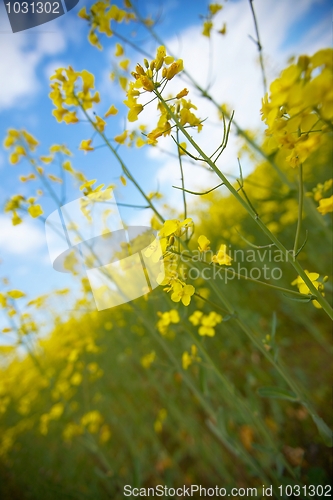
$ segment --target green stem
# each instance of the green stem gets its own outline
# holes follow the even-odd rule
[[[286,257],[287,261],[292,265],[309,289],[321,306],[331,319],[333,319],[333,309],[315,287],[300,265],[290,254],[284,246],[266,226],[252,208],[248,205],[247,201],[242,198],[239,193],[229,181],[226,177],[203,151],[181,124],[175,114],[165,102],[160,93],[155,88],[155,92],[163,106],[167,111],[173,120],[191,144],[217,175],[233,195],[266,235]]]
[[[121,158],[116,150],[112,145],[103,132],[98,129],[93,121],[84,108],[79,100],[77,99],[80,107],[83,112],[90,123],[104,141],[118,161],[124,173],[127,177],[135,186],[146,201],[157,217],[164,223],[164,219],[161,215],[157,210],[149,198],[142,189],[138,183],[128,169]]]
[[[251,418],[253,426],[254,426],[265,441],[271,446],[275,453],[280,453],[276,446],[265,426],[255,411],[252,410],[246,403],[244,399],[237,391],[234,385],[222,374],[201,342],[198,341],[191,331],[185,328],[191,339],[197,346],[215,373],[230,397],[238,408],[242,415],[247,415]],[[291,475],[295,477],[293,470],[284,459],[284,464],[291,474]]]
[[[178,157],[181,175],[182,195],[183,195],[184,215],[184,219],[188,218],[187,217],[187,209],[185,189],[184,178],[184,174],[183,169],[182,160],[179,147],[177,147],[178,153]],[[179,144],[179,130],[177,127],[177,133],[176,131],[177,137],[177,144]]]
[[[298,217],[297,226],[294,245],[293,253],[294,259],[296,259],[299,246],[299,241],[301,229],[303,212],[303,201],[304,197],[303,180],[303,168],[302,164],[300,164],[299,169],[299,196],[298,213]]]

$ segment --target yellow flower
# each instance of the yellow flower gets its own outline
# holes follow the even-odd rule
[[[143,105],[139,104],[135,104],[137,105],[132,106],[129,111],[127,117],[129,122],[133,122],[137,120],[138,119],[138,115],[142,112],[143,108]]]
[[[223,8],[222,5],[218,4],[209,4],[209,10],[212,16],[216,15],[216,13],[220,11]]]
[[[80,17],[81,18],[89,21],[90,20],[90,16],[87,14],[86,7],[83,7],[78,13],[78,17]]]
[[[85,152],[92,151],[95,149],[91,146],[92,140],[93,139],[88,139],[90,140],[82,140],[80,144],[79,149],[85,151]]]
[[[126,71],[128,70],[128,68],[130,61],[129,59],[126,59],[124,60],[119,63],[119,65],[124,71]]]
[[[43,211],[40,205],[31,205],[28,209],[29,214],[34,218],[36,218],[43,214]]]
[[[156,357],[156,355],[155,351],[152,351],[141,358],[141,364],[144,368],[148,369],[154,361]]]
[[[12,291],[8,291],[7,294],[10,298],[15,299],[21,298],[25,296],[25,295],[22,291],[18,290],[10,290]]]
[[[167,412],[166,409],[162,408],[159,412],[154,424],[154,429],[156,433],[160,433],[162,431],[163,427],[163,423],[167,416]]]
[[[317,281],[320,275],[317,273],[311,272],[313,273],[309,273],[306,269],[305,272],[308,277],[311,281],[315,288],[321,292],[323,296],[325,295],[323,292],[324,286],[321,282]],[[299,275],[291,284],[294,286],[296,284],[301,294],[310,295],[312,294],[310,290],[304,281]],[[317,308],[321,308],[321,306],[317,300],[313,300],[312,302],[315,307]]]
[[[105,113],[104,117],[106,118],[112,115],[116,115],[118,112],[117,108],[113,105],[112,104],[106,113]]]
[[[160,237],[167,237],[173,234],[176,236],[181,236],[183,230],[188,227],[192,224],[192,218],[188,218],[181,222],[179,220],[175,219],[168,220],[164,222],[163,226],[160,231],[159,234]]]
[[[101,424],[103,420],[102,416],[98,410],[94,410],[89,412],[82,416],[81,421],[81,425],[82,425],[87,428],[90,433],[97,433]]]
[[[167,333],[168,328],[171,323],[175,324],[179,323],[180,319],[179,315],[177,310],[173,309],[170,310],[170,311],[162,313],[158,311],[158,315],[160,318],[157,324],[158,331],[163,335]]]
[[[124,53],[124,49],[122,45],[118,43],[116,43],[116,45],[115,56],[118,57],[122,56]]]
[[[72,112],[67,112],[67,113],[63,115],[63,121],[68,124],[73,124],[78,122],[79,120],[77,116],[75,111],[70,111]]]
[[[182,356],[182,366],[184,370],[188,370],[187,369],[191,364],[192,362],[190,354],[186,351],[185,351]]]
[[[182,358],[182,366],[184,370],[187,370],[190,365],[194,362],[200,362],[201,360],[201,358],[197,356],[197,349],[196,345],[193,344],[191,347],[191,353],[189,353],[186,351],[183,353]]]
[[[180,99],[188,95],[189,92],[187,88],[185,88],[180,92],[176,95],[177,100],[178,99]]]
[[[210,21],[205,21],[203,25],[203,28],[202,35],[208,37],[209,39],[210,35],[213,25],[214,24]]]
[[[323,215],[324,215],[330,212],[333,212],[333,195],[329,198],[322,198],[319,202],[319,207],[317,207],[317,210]]]
[[[99,132],[103,132],[105,128],[106,124],[106,123],[103,119],[96,115],[96,119],[95,126]]]
[[[156,57],[154,63],[155,63],[154,66],[157,71],[162,67],[164,60],[164,59],[166,56],[166,50],[164,46],[160,46],[159,48],[158,46]]]
[[[202,235],[198,237],[198,248],[200,252],[204,252],[209,250],[210,248],[209,243],[210,245],[210,242],[206,236]]]
[[[34,151],[36,147],[39,144],[37,140],[30,134],[24,130],[22,130],[22,134],[26,141],[30,150]]]
[[[190,304],[192,295],[195,293],[195,288],[191,285],[184,285],[178,282],[174,283],[173,282],[172,288],[173,292],[171,295],[171,300],[175,302],[177,302],[182,301],[183,305],[187,306]]]
[[[217,255],[215,255],[212,257],[212,261],[213,263],[217,263],[220,265],[231,265],[232,258],[226,254],[226,248],[227,248],[225,244],[222,244],[219,249]]]
[[[201,318],[203,316],[203,312],[201,311],[196,311],[189,317],[189,321],[195,326],[198,326],[196,325],[200,324]]]
[[[167,80],[171,80],[174,76],[183,70],[183,61],[184,60],[180,59],[175,62],[172,63],[166,70],[165,77]]]
[[[128,134],[127,130],[126,130],[121,134],[119,135],[114,138],[115,141],[120,144],[124,144]]]
[[[226,23],[223,23],[223,25],[221,29],[219,30],[218,31],[219,34],[225,35],[227,31]]]

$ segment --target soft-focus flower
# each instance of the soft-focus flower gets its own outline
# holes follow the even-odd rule
[[[325,295],[323,291],[324,287],[323,283],[319,282],[318,279],[320,275],[318,274],[320,273],[308,272],[306,269],[305,272],[308,277],[311,281],[314,287],[321,292],[323,296]],[[309,288],[304,281],[299,275],[291,284],[297,286],[299,290],[300,293],[303,294],[308,295],[306,294],[312,295],[312,293]],[[321,308],[322,307],[317,300],[312,300],[313,305],[317,308]]]
[[[191,347],[191,351],[190,353],[186,351],[183,353],[182,358],[182,366],[184,370],[187,370],[190,365],[195,362],[200,362],[201,358],[197,356],[197,346],[193,344]]]
[[[202,235],[200,235],[198,239],[198,248],[200,252],[204,252],[209,250],[210,248],[210,242],[206,236]]]
[[[87,139],[89,140],[82,140],[80,144],[79,149],[84,151],[85,152],[93,151],[95,149],[91,146],[92,142],[92,139]]]
[[[219,249],[217,254],[212,257],[212,261],[213,263],[217,263],[220,265],[227,265],[227,266],[231,265],[232,259],[226,252],[227,246],[224,244],[222,244]]]
[[[327,198],[322,198],[319,202],[319,207],[316,209],[323,215],[324,215],[328,213],[333,212],[333,194],[331,197]]]

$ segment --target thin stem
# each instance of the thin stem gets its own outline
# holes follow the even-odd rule
[[[194,195],[202,196],[208,194],[213,191],[217,189],[223,185],[225,184],[223,182],[212,188],[207,191],[203,192],[196,192],[189,190],[182,188],[184,187],[172,186],[172,187],[176,189],[183,190],[183,191],[188,193]]]
[[[124,173],[128,178],[135,186],[143,197],[147,202],[149,206],[160,220],[164,223],[164,219],[161,215],[157,210],[151,201],[151,199],[147,196],[126,166],[116,150],[112,145],[103,132],[97,129],[97,128],[93,121],[84,108],[78,98],[77,100],[80,107],[90,123],[104,141],[114,155],[117,159]]]
[[[251,36],[251,38],[256,44],[258,48],[260,64],[261,68],[263,83],[264,94],[268,93],[267,92],[267,83],[264,66],[263,57],[262,46],[260,40],[258,25],[253,5],[253,0],[249,0],[251,10],[254,22],[257,40],[254,40]]]
[[[297,257],[299,245],[299,241],[301,230],[302,221],[303,209],[304,189],[303,188],[303,168],[302,164],[300,164],[299,169],[299,194],[298,213],[298,217],[297,226],[293,251],[294,259]]]
[[[155,89],[156,94],[167,111],[177,126],[196,150],[224,183],[228,189],[258,225],[266,235],[286,257],[287,261],[291,263],[291,264],[308,287],[310,291],[330,318],[333,319],[333,310],[332,308],[321,294],[315,287],[301,266],[290,254],[284,246],[277,238],[266,226],[248,203],[247,201],[242,198],[238,192],[226,177],[204,152],[181,124],[177,117],[164,100],[160,93]]]
[[[181,175],[182,193],[183,197],[184,213],[184,219],[188,218],[187,217],[187,209],[185,187],[184,178],[184,174],[183,170],[182,161],[181,155],[179,147],[177,147],[179,164],[180,168]],[[177,137],[177,144],[179,144],[179,130],[177,127],[177,133],[176,131]]]

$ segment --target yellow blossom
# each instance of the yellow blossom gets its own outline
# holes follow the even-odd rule
[[[119,65],[124,71],[126,71],[128,70],[128,68],[130,61],[129,59],[126,59],[124,60],[119,63]]]
[[[154,429],[156,433],[160,433],[163,429],[163,424],[167,416],[167,412],[166,409],[162,408],[159,412],[154,424]]]
[[[195,326],[196,326],[201,323],[200,322],[203,315],[203,312],[201,311],[196,311],[189,317],[189,321]]]
[[[80,144],[79,149],[84,151],[85,152],[92,151],[95,149],[91,146],[92,140],[93,139],[89,139],[87,140],[82,140]]]
[[[305,272],[308,277],[311,281],[314,287],[321,292],[323,296],[325,295],[323,291],[324,287],[322,283],[318,281],[319,275],[320,277],[319,273],[309,272],[306,269]],[[299,275],[291,284],[297,286],[301,294],[310,295],[312,294],[309,288],[304,281]],[[313,300],[312,302],[315,307],[317,308],[321,308],[321,306],[317,300]]]
[[[26,294],[19,290],[10,290],[12,291],[8,291],[7,294],[10,298],[15,299],[21,298],[25,296],[25,295]]]
[[[195,288],[191,285],[184,285],[178,282],[174,283],[173,282],[172,288],[173,292],[171,295],[171,300],[175,302],[177,302],[182,301],[183,305],[188,306],[190,303],[192,295],[195,293]]]
[[[154,361],[156,357],[156,355],[155,351],[151,351],[151,352],[147,354],[141,358],[141,364],[144,368],[148,369]]]
[[[99,132],[104,132],[105,126],[106,126],[106,122],[103,119],[96,115],[96,122],[94,123],[96,128]]]
[[[123,46],[119,43],[116,43],[116,45],[115,56],[118,57],[122,56],[124,54],[124,50]]]
[[[205,21],[203,25],[203,29],[202,34],[203,35],[209,38],[210,36],[211,31],[213,26],[213,23],[210,21]]]
[[[212,16],[216,15],[217,13],[218,12],[223,8],[222,5],[218,4],[209,4],[209,10]]]
[[[210,248],[210,242],[206,236],[202,235],[200,235],[198,239],[198,248],[200,252],[204,252],[209,250]]]
[[[38,205],[32,205],[28,207],[28,211],[31,216],[31,217],[36,218],[43,214],[44,213],[40,205],[36,204]]]
[[[196,345],[193,344],[191,347],[191,351],[190,353],[186,351],[183,353],[182,358],[182,366],[184,370],[187,370],[190,365],[195,362],[200,362],[201,360],[201,358],[197,356],[197,349]]]
[[[327,198],[322,198],[319,202],[319,207],[316,209],[323,215],[324,215],[328,213],[333,212],[333,194],[331,197]]]
[[[192,224],[192,218],[188,218],[181,222],[179,220],[175,219],[168,220],[164,222],[163,226],[160,231],[159,234],[160,237],[167,237],[173,234],[176,236],[181,236],[182,233],[183,235],[184,230]]]
[[[160,317],[159,321],[157,323],[157,328],[159,332],[163,335],[167,333],[169,325],[171,324],[175,324],[179,323],[180,319],[179,315],[177,310],[173,309],[170,310],[170,311],[162,313],[158,311],[158,316]]]
[[[112,104],[106,113],[105,113],[104,117],[106,118],[112,115],[116,115],[118,112],[117,108],[113,105]]]
[[[217,263],[220,265],[227,265],[227,266],[231,265],[232,258],[231,257],[227,255],[226,250],[227,248],[225,244],[222,244],[219,249],[217,254],[212,257],[212,261],[213,263]]]
[[[115,141],[120,144],[124,144],[127,138],[128,132],[126,129],[122,134],[119,135],[114,138]]]
[[[166,72],[165,77],[167,80],[171,80],[174,76],[183,70],[183,61],[182,59],[178,59],[176,62],[174,62],[167,68]]]

